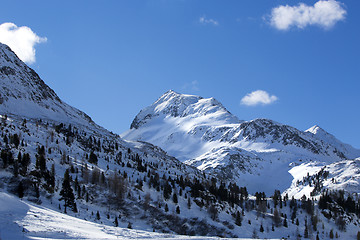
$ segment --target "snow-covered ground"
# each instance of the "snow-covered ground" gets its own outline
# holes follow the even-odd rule
[[[109,226],[95,223],[87,221],[52,210],[43,206],[39,206],[27,201],[23,201],[13,196],[0,191],[0,239],[8,240],[25,239],[192,239],[196,240],[207,239],[220,239],[215,237],[195,237],[170,234],[164,234],[144,231],[125,228]]]

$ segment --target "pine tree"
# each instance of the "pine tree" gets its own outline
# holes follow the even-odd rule
[[[102,219],[100,217],[100,214],[98,210],[96,214],[96,219],[98,220]]]
[[[44,155],[42,153],[41,155],[37,155],[36,158],[37,158],[36,161],[36,168],[40,170],[41,172],[45,172],[46,168],[46,159]]]
[[[74,195],[73,190],[71,187],[70,180],[69,170],[67,169],[64,174],[64,179],[62,184],[62,188],[60,192],[60,194],[61,198],[59,199],[60,201],[64,200],[65,214],[67,211],[67,207],[71,207],[74,212],[76,212],[76,206],[75,199]]]
[[[288,226],[286,217],[285,219],[284,217],[283,226],[287,228]]]
[[[173,201],[176,205],[178,202],[178,198],[176,193],[174,193],[173,196]]]
[[[19,161],[17,160],[15,160],[13,166],[13,173],[15,177],[17,177],[19,172]]]
[[[30,155],[27,153],[25,153],[22,157],[20,161],[19,159],[20,167],[20,174],[23,176],[27,175],[26,174],[31,161],[30,159]]]
[[[114,221],[115,227],[118,227],[118,221],[117,216],[115,216],[115,220]]]
[[[176,213],[179,214],[180,214],[180,207],[178,205],[176,208]]]
[[[273,221],[276,227],[279,227],[281,223],[281,220],[280,215],[276,207],[273,214]]]
[[[19,198],[23,198],[24,194],[24,188],[22,182],[20,181],[17,189],[17,193]]]
[[[97,155],[93,152],[91,152],[89,158],[89,162],[93,164],[97,165],[98,161]]]
[[[309,238],[309,235],[308,228],[307,224],[305,224],[304,237],[305,238]]]
[[[189,195],[187,203],[188,209],[191,209],[191,200]]]
[[[243,225],[242,224],[242,219],[241,215],[239,211],[237,211],[236,216],[235,224],[239,226]]]
[[[264,229],[262,224],[261,223],[260,230],[261,233],[264,232]]]
[[[52,164],[50,174],[50,181],[49,181],[51,186],[54,187],[55,187],[55,174],[56,176],[55,170],[55,166],[56,165]]]
[[[166,212],[170,211],[169,210],[168,206],[169,205],[165,204],[165,210],[164,208],[165,212]]]

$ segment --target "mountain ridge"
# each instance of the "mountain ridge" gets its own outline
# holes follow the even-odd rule
[[[62,101],[52,89],[48,86],[45,83],[33,69],[29,67],[17,57],[17,56],[7,45],[0,43],[0,112],[1,114],[14,115],[30,118],[41,118],[59,122],[71,122],[83,125],[94,126],[98,127],[87,114],[73,107]]]
[[[197,167],[203,171],[214,173],[223,179],[227,175],[239,182],[252,179],[254,175],[264,175],[266,170],[274,168],[273,170],[282,169],[284,179],[279,179],[278,183],[282,190],[287,189],[281,182],[289,180],[287,169],[289,164],[300,164],[313,161],[323,165],[346,159],[353,159],[360,156],[360,150],[354,148],[337,140],[334,136],[317,126],[305,131],[301,131],[291,126],[268,119],[261,118],[248,121],[242,121],[232,114],[219,102],[212,98],[204,98],[200,96],[180,94],[170,90],[165,93],[151,105],[143,109],[135,118],[129,130],[121,135],[124,139],[145,141],[161,147],[171,155],[188,164]],[[275,163],[267,166],[268,162]]]

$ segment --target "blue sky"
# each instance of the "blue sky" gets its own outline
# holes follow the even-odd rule
[[[231,0],[226,1],[200,0],[61,1],[30,1],[4,0],[0,12],[0,24],[10,22],[19,27],[26,26],[39,36],[47,39],[36,45],[36,61],[30,64],[50,87],[54,89],[63,100],[87,113],[99,124],[116,133],[121,133],[127,130],[136,114],[143,108],[149,105],[169,89],[184,93],[216,98],[231,112],[241,119],[268,118],[303,130],[317,124],[344,142],[360,148],[359,106],[360,102],[360,14],[360,1],[329,1],[339,7],[323,17],[315,9],[319,1],[305,1]],[[269,94],[269,103],[250,106],[240,103],[244,96],[258,90],[262,90]],[[314,15],[308,19],[293,15],[300,9],[300,3]],[[291,18],[284,19],[284,13],[293,13]],[[290,8],[278,8],[287,3]],[[274,9],[278,9],[277,15],[271,15]]]

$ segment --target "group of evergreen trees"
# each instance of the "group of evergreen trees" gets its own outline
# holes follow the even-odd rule
[[[288,196],[282,196],[278,189],[269,199],[263,192],[255,192],[255,200],[250,200],[246,187],[240,187],[233,183],[226,184],[214,178],[209,178],[201,174],[190,177],[182,174],[178,174],[169,167],[160,163],[147,162],[145,155],[141,156],[137,152],[130,149],[120,151],[117,142],[87,135],[70,125],[60,124],[54,127],[56,133],[63,134],[62,138],[69,147],[75,139],[80,143],[84,150],[85,161],[80,170],[74,165],[64,150],[63,155],[65,159],[62,163],[67,164],[61,187],[57,185],[60,196],[59,201],[63,202],[65,213],[69,209],[77,213],[77,201],[83,200],[89,202],[95,196],[91,196],[89,189],[95,189],[105,194],[112,206],[119,207],[127,196],[131,196],[130,188],[134,187],[139,191],[143,191],[144,184],[158,192],[165,201],[159,205],[165,212],[169,212],[169,204],[174,204],[175,214],[181,214],[182,210],[179,205],[180,201],[186,199],[188,209],[192,208],[194,203],[200,207],[205,207],[210,217],[216,222],[220,212],[224,210],[224,206],[231,206],[235,225],[242,226],[245,212],[255,210],[263,219],[267,215],[272,215],[272,231],[275,231],[275,227],[283,227],[287,228],[289,224],[305,224],[305,229],[302,235],[308,238],[311,231],[317,232],[319,218],[314,211],[316,203],[311,199],[304,196],[300,201],[293,198],[289,201]],[[18,134],[3,134],[3,140],[5,144],[0,153],[1,167],[12,171],[16,177],[19,173],[23,178],[29,177],[37,190],[41,188],[53,193],[55,189],[55,165],[49,171],[47,154],[51,154],[51,148],[46,148],[39,144],[35,157],[35,168],[29,169],[31,161],[29,154],[17,150],[23,143]],[[347,195],[342,191],[327,191],[322,193],[318,205],[321,210],[331,210],[329,218],[333,217],[340,230],[345,230],[346,222],[340,215],[346,212],[360,215],[360,202],[358,198]],[[303,182],[310,182],[315,188],[317,193],[322,190],[322,179],[327,179],[328,173],[324,169],[316,175],[303,178]],[[99,158],[111,159],[118,165],[120,170],[107,168],[107,175],[96,166]],[[25,189],[24,181],[20,180],[18,187],[18,196],[23,198]],[[300,222],[297,216],[299,208],[308,214],[305,221]],[[291,223],[286,214],[281,213],[281,209],[289,203]],[[149,209],[151,198],[146,196],[142,199],[144,208]],[[261,232],[265,232],[263,222],[256,227]],[[113,224],[118,225],[118,217],[116,216]],[[96,212],[96,218],[100,221],[100,213]],[[17,158],[13,157],[13,152],[18,154]],[[272,200],[273,206],[270,206]]]

